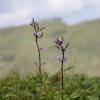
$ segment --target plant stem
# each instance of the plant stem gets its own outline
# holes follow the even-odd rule
[[[39,63],[39,68],[40,80],[40,100],[42,100],[42,77],[41,64],[41,55],[39,46],[37,38],[36,39],[36,43],[38,51],[38,55]]]
[[[62,78],[61,76],[62,84],[62,92],[61,90],[62,94],[62,100],[64,100],[63,92],[64,90],[64,77],[63,70],[64,58],[64,51],[66,50],[62,49],[62,55],[63,55],[61,63],[61,72]]]

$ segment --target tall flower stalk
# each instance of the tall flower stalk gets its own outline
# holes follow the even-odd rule
[[[61,39],[56,38],[58,39],[54,40],[54,43],[56,43],[56,47],[61,51],[61,56],[59,55],[57,55],[56,59],[60,61],[61,63],[61,96],[62,100],[64,100],[64,62],[66,62],[68,60],[66,56],[65,58],[65,52],[67,49],[70,43],[70,41],[67,42],[64,48],[64,44],[65,38],[64,39],[63,35]]]
[[[45,27],[42,27],[40,28],[37,22],[33,19],[31,24],[29,25],[32,25],[34,29],[35,33],[34,32],[35,40],[38,52],[38,63],[39,69],[40,83],[40,100],[42,100],[42,86],[43,88],[42,84],[43,86],[42,77],[42,71],[41,58],[41,50],[43,50],[43,51],[47,48],[40,48],[38,41],[39,39],[43,37],[43,33],[41,33],[43,29],[44,31]]]

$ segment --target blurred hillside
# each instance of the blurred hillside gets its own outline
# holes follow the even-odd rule
[[[99,31],[100,33],[100,20],[89,21],[81,23],[76,25],[70,26],[66,25],[61,19],[52,19],[50,20],[46,20],[40,21],[40,26],[46,26],[46,30],[43,32],[45,33],[43,38],[41,39],[40,40],[40,44],[42,47],[46,47],[48,49],[44,52],[42,52],[42,59],[43,63],[45,62],[47,63],[43,66],[48,72],[53,73],[58,70],[60,69],[59,62],[55,60],[55,56],[60,53],[59,52],[54,45],[54,44],[52,41],[57,37],[61,37],[62,35],[66,37],[66,39],[70,40],[72,43],[68,50],[67,54],[65,55],[69,57],[68,63],[65,64],[65,67],[71,66],[75,66],[75,69],[71,72],[74,73],[76,72],[81,73],[85,73],[89,75],[95,76],[100,74],[100,36]],[[36,46],[33,39],[34,39],[33,32],[34,34],[34,32],[33,28],[29,25],[22,25],[24,26],[6,28],[4,29],[0,29],[0,76],[7,74],[11,69],[12,69],[16,70],[22,74],[25,74],[36,71],[35,70],[35,66],[34,64],[37,60]]]

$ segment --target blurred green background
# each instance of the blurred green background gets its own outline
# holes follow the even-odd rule
[[[100,21],[99,19],[91,21],[86,21],[79,24],[77,24],[70,26],[66,24],[65,23],[62,19],[58,18],[53,18],[55,19],[42,20],[38,23],[40,23],[40,26],[45,26],[46,28],[44,31],[44,37],[39,40],[40,45],[41,47],[45,47],[47,48],[45,52],[44,50],[42,53],[42,63],[45,63],[46,61],[46,64],[42,66],[45,70],[51,74],[52,74],[59,70],[60,69],[60,65],[58,61],[56,61],[56,55],[60,53],[55,46],[53,42],[53,40],[57,38],[58,37],[64,36],[66,39],[71,41],[71,44],[66,53],[67,58],[68,56],[68,61],[69,62],[65,63],[65,67],[74,66],[76,67],[70,72],[73,73],[84,73],[90,76],[99,76],[100,74],[100,32]],[[34,73],[36,68],[36,67],[34,63],[37,62],[37,51],[36,46],[34,40],[34,35],[33,37],[34,29],[29,25],[21,25],[23,26],[12,27],[0,29],[0,77],[1,77],[8,74],[10,70],[14,70],[19,72],[21,75],[25,75],[29,73]]]

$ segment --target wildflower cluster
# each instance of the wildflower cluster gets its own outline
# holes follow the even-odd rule
[[[43,32],[41,31],[45,29],[45,27],[39,27],[39,25],[35,20],[34,22],[34,18],[31,24],[33,27],[35,31],[34,36],[35,36],[35,40],[38,52],[38,64],[39,68],[40,82],[40,100],[42,100],[42,93],[43,95],[42,90],[42,86],[43,84],[42,79],[42,75],[41,60],[41,50],[44,51],[47,49],[45,48],[40,48],[39,45],[38,40],[43,37]],[[64,100],[63,92],[64,90],[64,81],[63,70],[63,66],[64,62],[66,62],[68,60],[66,56],[65,58],[65,52],[67,49],[70,43],[70,41],[66,43],[65,47],[64,45],[65,39],[62,35],[62,38],[60,39],[56,38],[58,39],[54,40],[54,44],[55,43],[57,48],[61,50],[62,54],[61,56],[59,55],[57,55],[56,59],[60,61],[61,63],[61,70],[62,78],[61,76],[62,84],[62,90],[61,88],[62,92],[61,90],[62,96],[62,100]]]
[[[71,42],[69,41],[66,43],[66,46],[64,47],[64,41],[65,41],[65,38],[62,36],[62,38],[60,39],[57,38],[56,40],[54,40],[54,43],[56,43],[56,47],[61,50],[62,52],[65,52],[67,48],[70,45]],[[63,55],[60,56],[60,55],[58,55],[56,57],[57,60],[59,60],[60,62],[62,62],[62,60],[63,60],[63,62],[67,62],[68,58],[66,57],[63,58]],[[62,58],[63,58],[63,59]]]
[[[39,68],[40,82],[40,100],[42,100],[42,83],[43,85],[42,78],[42,70],[41,65],[42,67],[41,62],[41,50],[44,51],[47,49],[45,48],[40,48],[39,46],[38,39],[42,38],[43,36],[43,32],[41,31],[45,29],[45,27],[39,27],[39,24],[33,19],[31,24],[29,25],[32,25],[34,29],[35,33],[34,32],[35,40],[38,52],[38,64]]]
[[[54,43],[56,43],[56,47],[61,50],[62,55],[61,56],[59,55],[55,56],[57,57],[55,58],[61,62],[61,71],[62,77],[61,75],[62,86],[62,90],[61,88],[62,92],[61,90],[62,96],[62,100],[64,100],[64,94],[63,96],[64,88],[64,78],[63,71],[64,67],[63,69],[64,61],[65,63],[68,59],[69,58],[65,57],[65,52],[70,44],[72,42],[68,41],[65,46],[64,48],[65,37],[64,39],[63,35],[61,39],[56,38],[58,39],[54,40]]]
[[[39,27],[39,23],[36,23],[38,22],[33,19],[31,24],[29,25],[33,26],[33,27],[35,31],[34,35],[35,37],[36,43],[38,39],[42,37],[43,37],[43,32],[42,31],[46,28],[44,27]],[[45,51],[47,49],[45,48],[40,48],[40,50]]]

